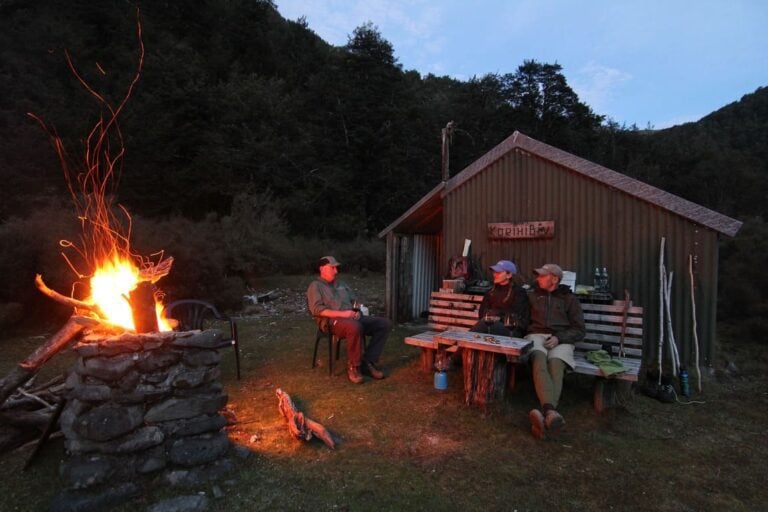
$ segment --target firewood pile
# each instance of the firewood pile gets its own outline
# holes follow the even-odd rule
[[[64,326],[0,380],[0,453],[11,451],[35,439],[41,439],[46,431],[58,430],[55,425],[66,388],[63,374],[46,382],[37,383],[35,377],[44,364],[83,333],[86,329],[98,326],[99,322],[91,318],[73,315]]]
[[[62,327],[0,380],[0,454],[9,452],[35,439],[45,442],[50,434],[58,430],[58,416],[63,405],[66,388],[63,375],[43,383],[36,383],[35,377],[46,363],[65,348],[85,335],[94,333],[111,334],[123,332],[123,328],[115,326],[106,321],[102,312],[97,305],[62,295],[46,286],[41,276],[37,274],[35,283],[39,291],[53,300],[73,308],[74,313]],[[153,297],[146,293],[147,287],[141,283],[136,294],[131,293],[130,301],[136,325],[143,326],[141,332],[158,331]]]

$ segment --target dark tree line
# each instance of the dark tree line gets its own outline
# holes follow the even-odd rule
[[[261,242],[281,236],[324,240],[351,241],[371,238],[441,180],[441,131],[448,121],[454,121],[450,168],[456,173],[516,130],[739,219],[748,220],[751,240],[761,240],[766,213],[768,92],[763,88],[695,123],[657,131],[621,126],[595,112],[570,88],[559,64],[526,61],[507,74],[489,74],[464,81],[402,69],[391,43],[370,23],[354,29],[344,47],[329,46],[303,21],[285,21],[270,0],[190,0],[182,2],[18,0],[0,2],[0,178],[6,190],[0,206],[0,222],[7,224],[15,218],[28,219],[40,210],[67,203],[61,169],[46,135],[26,113],[32,112],[53,125],[75,155],[100,113],[97,104],[67,68],[65,49],[85,79],[110,101],[121,98],[138,62],[137,5],[146,53],[141,79],[120,120],[126,149],[118,200],[136,215],[159,224],[175,218],[190,222],[232,226],[250,219],[264,224],[248,233],[232,231],[226,248],[238,240],[243,247],[220,257],[228,262],[215,276],[253,274],[243,256],[256,248],[270,270],[270,249]],[[739,260],[739,240],[730,242],[723,258]]]

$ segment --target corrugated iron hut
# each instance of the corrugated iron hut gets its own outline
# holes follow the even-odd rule
[[[446,274],[450,256],[462,253],[465,239],[471,240],[471,257],[483,271],[501,258],[515,261],[522,276],[532,282],[532,269],[550,261],[577,273],[577,284],[592,285],[595,267],[608,269],[610,290],[619,299],[628,291],[634,304],[644,307],[644,353],[646,362],[654,360],[659,337],[660,245],[664,237],[666,272],[674,272],[671,297],[671,319],[683,364],[693,364],[693,323],[689,261],[693,276],[700,365],[711,366],[714,352],[718,271],[718,236],[734,236],[741,227],[741,222],[516,132],[452,178],[442,182],[378,235],[387,239],[386,299],[388,315],[399,322],[416,318],[427,310],[431,291],[437,290]]]

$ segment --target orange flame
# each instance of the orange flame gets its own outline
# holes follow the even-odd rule
[[[130,292],[134,290],[140,281],[140,273],[138,268],[131,260],[115,256],[110,260],[104,262],[96,270],[90,281],[91,287],[91,302],[97,304],[107,317],[107,321],[133,331],[135,327],[129,297]],[[158,303],[156,307],[159,327],[161,331],[169,331],[172,329],[161,315],[162,305]]]
[[[79,244],[64,240],[60,242],[62,246],[75,251],[79,258],[75,261],[62,254],[68,265],[80,279],[90,275],[91,302],[97,304],[109,322],[127,329],[135,330],[129,295],[141,281],[155,282],[169,272],[173,258],[163,258],[161,251],[158,261],[154,264],[132,252],[130,246],[130,215],[122,205],[117,205],[127,220],[127,225],[117,218],[113,202],[122,167],[122,160],[125,150],[118,119],[140,77],[144,59],[144,47],[138,6],[137,9],[138,62],[135,73],[122,100],[115,106],[88,83],[78,71],[69,53],[65,50],[66,61],[75,78],[96,100],[102,107],[102,114],[85,139],[82,162],[76,163],[69,156],[62,139],[35,114],[29,113],[50,135],[63,169],[67,185],[82,226],[81,240]],[[156,301],[159,330],[173,330],[161,316],[163,306]],[[95,63],[99,73],[107,74],[102,65]],[[84,267],[86,274],[77,270]]]

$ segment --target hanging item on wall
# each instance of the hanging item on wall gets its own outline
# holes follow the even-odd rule
[[[520,239],[543,238],[554,238],[555,230],[555,221],[529,221],[520,223],[488,223],[488,237],[491,239]]]

